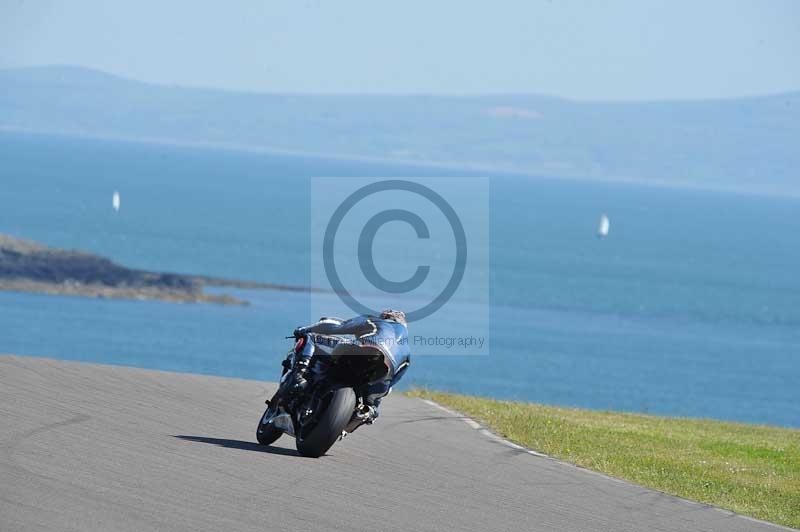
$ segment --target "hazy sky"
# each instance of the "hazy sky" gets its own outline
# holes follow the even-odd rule
[[[481,93],[492,92],[538,92],[583,99],[648,99],[740,96],[800,89],[800,1],[568,1],[471,1],[289,0],[181,1],[0,0],[0,66],[67,64],[89,66],[145,81],[263,91]]]

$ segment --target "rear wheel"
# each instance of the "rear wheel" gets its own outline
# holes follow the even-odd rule
[[[327,407],[322,413],[314,426],[309,429],[307,434],[303,434],[302,438],[298,436],[296,443],[297,450],[302,456],[313,457],[319,457],[326,453],[339,437],[351,418],[356,404],[356,397],[354,391],[350,388],[339,388],[331,393],[331,397]]]
[[[269,445],[273,443],[282,435],[282,431],[278,429],[271,423],[265,423],[265,420],[270,419],[273,413],[269,406],[260,419],[256,434],[257,440],[261,445]]]

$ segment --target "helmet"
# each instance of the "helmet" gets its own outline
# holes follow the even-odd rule
[[[407,323],[405,314],[403,311],[390,309],[386,309],[381,312],[380,319],[391,320],[405,325]]]

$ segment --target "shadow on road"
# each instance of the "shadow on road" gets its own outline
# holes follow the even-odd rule
[[[296,450],[270,446],[266,446],[253,442],[238,440],[216,438],[199,436],[181,435],[174,435],[173,437],[184,440],[209,444],[230,448],[244,450],[268,453],[287,456],[293,456],[300,457]]]

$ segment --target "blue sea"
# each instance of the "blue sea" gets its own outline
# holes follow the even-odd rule
[[[727,193],[490,174],[490,300],[491,350],[488,356],[438,356],[419,351],[402,385],[570,406],[800,426],[800,200]],[[55,246],[88,250],[132,267],[307,286],[309,282],[309,184],[315,176],[463,176],[483,173],[362,162],[72,138],[4,133],[0,135],[0,231]],[[224,290],[252,301],[247,307],[112,300],[0,292],[0,352],[269,380],[274,380],[288,345],[283,337],[311,316],[308,293]],[[611,234],[603,241],[594,237],[598,218],[605,211],[612,220]],[[122,191],[123,208],[115,215],[109,203],[113,190]]]

